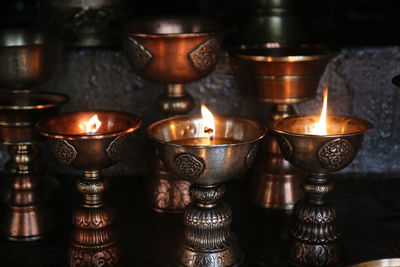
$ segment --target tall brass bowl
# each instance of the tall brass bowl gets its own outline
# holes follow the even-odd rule
[[[199,80],[207,76],[216,66],[219,54],[222,37],[220,26],[216,21],[198,17],[149,17],[129,20],[114,24],[121,37],[124,49],[133,71],[143,79],[157,83],[166,84],[165,91],[158,97],[157,104],[158,109],[166,116],[185,114],[193,109],[195,103],[193,97],[185,91],[185,84]],[[190,201],[189,191],[190,183],[174,177],[167,169],[156,155],[151,166],[147,197],[149,205],[154,210],[164,212],[181,212]]]
[[[27,29],[9,29],[7,30],[0,30],[0,88],[4,89],[19,90],[28,90],[35,86],[48,80],[54,72],[57,60],[61,52],[62,42],[49,33],[43,31]]]
[[[127,143],[129,135],[141,126],[141,121],[139,117],[125,112],[102,110],[87,110],[89,111],[70,112],[48,117],[38,122],[36,126],[37,132],[48,138],[52,149],[59,162],[72,169],[84,171],[83,177],[77,184],[77,188],[83,195],[83,199],[79,207],[75,209],[72,218],[74,228],[69,261],[71,266],[80,266],[78,262],[82,262],[88,266],[101,266],[92,264],[105,262],[112,266],[117,266],[120,260],[115,249],[116,238],[110,229],[114,220],[109,210],[104,207],[103,196],[107,183],[101,176],[101,169],[110,167],[119,161],[123,153]],[[78,126],[83,122],[87,122],[95,113],[102,123],[96,134],[88,134]],[[103,258],[100,262],[98,256]],[[86,255],[84,259],[82,259],[82,255]]]
[[[328,135],[314,135],[308,134],[307,126],[311,126],[319,121],[319,115],[297,115],[278,120],[273,123],[272,128],[278,135],[281,150],[285,159],[307,173],[303,188],[306,194],[305,198],[297,202],[294,211],[294,222],[290,230],[290,235],[288,247],[288,256],[289,264],[296,266],[343,266],[341,250],[338,241],[340,235],[336,229],[336,212],[332,204],[326,201],[326,196],[333,188],[333,184],[327,176],[328,173],[338,171],[348,166],[353,160],[361,147],[364,133],[373,128],[369,122],[356,118],[337,115],[327,116]]]
[[[243,262],[243,255],[238,247],[235,236],[230,229],[232,217],[231,210],[229,206],[219,201],[225,191],[223,183],[243,174],[252,163],[255,157],[259,141],[265,136],[265,130],[257,123],[251,120],[239,117],[215,116],[216,128],[216,138],[232,138],[236,140],[232,143],[211,145],[192,145],[191,141],[185,140],[202,136],[203,129],[201,116],[182,115],[169,118],[150,125],[147,130],[149,137],[154,141],[160,157],[169,170],[175,175],[193,183],[190,189],[193,203],[187,207],[184,216],[184,242],[181,249],[178,265],[189,267],[220,267],[237,266]]]
[[[319,46],[303,45],[286,45],[273,43],[263,45],[251,46],[242,46],[232,51],[237,76],[244,90],[254,89],[257,99],[261,102],[274,104],[271,110],[270,117],[271,122],[294,114],[292,104],[299,103],[312,99],[316,94],[320,78],[332,55],[327,49]],[[302,192],[299,186],[302,182],[303,172],[294,167],[282,157],[276,137],[270,132],[264,147],[264,157],[258,165],[249,190],[249,195],[253,203],[266,208],[283,209],[292,209],[296,201],[301,198]]]
[[[41,178],[34,167],[38,156],[35,152],[33,146],[41,140],[40,136],[35,133],[34,126],[37,121],[44,117],[57,112],[61,106],[70,99],[65,95],[45,92],[28,93],[0,92],[0,143],[14,147],[13,152],[10,157],[16,169],[14,174],[10,174],[8,186],[10,190],[6,204],[5,214],[1,216],[0,230],[3,235],[10,240],[21,241],[31,241],[39,239],[49,233],[51,226],[51,220],[50,216],[45,208],[43,197],[41,193]]]

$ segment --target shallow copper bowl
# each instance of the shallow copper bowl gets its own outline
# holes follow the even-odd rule
[[[125,148],[128,134],[138,129],[141,125],[141,120],[138,116],[123,112],[103,110],[90,110],[84,111],[64,113],[49,117],[39,121],[36,125],[37,131],[42,135],[49,138],[52,149],[58,160],[63,164],[73,169],[90,171],[102,169],[110,167],[118,161]],[[86,134],[85,130],[80,129],[78,125],[89,120],[96,113],[99,119],[102,123],[98,131],[94,134]]]
[[[53,36],[48,33],[36,30],[20,29],[0,30],[0,63],[2,67],[0,69],[0,88],[7,89],[27,89],[44,82],[50,78],[54,71],[56,63],[61,51],[62,46],[62,42],[58,40]]]
[[[208,185],[216,184],[232,179],[241,175],[249,168],[253,161],[257,151],[258,143],[265,135],[265,129],[258,123],[249,119],[238,117],[218,116],[214,116],[216,127],[216,138],[232,138],[238,141],[232,144],[220,144],[205,146],[197,145],[184,145],[173,143],[179,140],[202,137],[202,117],[197,115],[183,115],[173,117],[159,121],[151,125],[147,129],[147,134],[155,143],[157,151],[165,165],[171,172],[180,177],[194,183]]]
[[[387,258],[389,259],[383,259],[365,262],[352,265],[348,265],[348,267],[399,267],[400,265],[400,258],[391,258],[393,259]]]
[[[287,104],[298,103],[309,100],[315,96],[318,86],[321,77],[329,60],[334,54],[324,47],[307,45],[289,45],[274,43],[270,43],[262,45],[253,45],[249,46],[245,45],[239,47],[231,51],[235,63],[235,67],[239,77],[243,78],[244,86],[249,86],[256,91],[256,94],[259,101],[280,104]]]
[[[169,84],[181,84],[195,81],[208,75],[214,68],[217,62],[222,34],[220,30],[220,26],[216,21],[204,18],[188,17],[148,17],[144,18],[131,19],[126,21],[115,23],[114,26],[122,38],[122,43],[130,64],[135,73],[147,80],[160,83]]]
[[[361,147],[364,133],[373,128],[372,124],[367,121],[356,118],[337,115],[331,115],[327,117],[328,125],[331,125],[328,129],[328,135],[315,135],[309,134],[305,125],[311,125],[319,121],[319,115],[295,115],[275,121],[272,125],[272,130],[276,132],[279,136],[280,147],[284,157],[295,166],[310,173],[317,174],[324,174],[342,169],[349,165],[353,160]]]
[[[36,122],[42,118],[57,112],[69,99],[67,95],[44,92],[19,93],[18,92],[0,92],[0,142],[4,144],[29,144],[37,141],[41,137],[36,134],[34,127]]]

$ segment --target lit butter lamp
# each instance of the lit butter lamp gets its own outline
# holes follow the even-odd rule
[[[50,139],[50,144],[55,155],[61,163],[73,169],[84,171],[84,175],[77,184],[77,188],[83,195],[83,199],[79,208],[75,209],[73,216],[74,231],[72,235],[72,242],[69,261],[71,266],[100,266],[97,262],[107,262],[108,266],[119,266],[120,258],[115,247],[115,237],[110,229],[113,219],[110,212],[104,207],[103,194],[107,184],[101,176],[100,170],[110,167],[119,161],[127,142],[128,135],[139,128],[141,124],[140,117],[124,112],[101,110],[84,111],[65,113],[49,117],[40,121],[36,125],[37,132]]]
[[[280,147],[285,158],[295,166],[306,171],[307,175],[303,188],[306,194],[305,198],[296,203],[294,214],[295,221],[290,231],[290,239],[288,247],[288,260],[291,265],[300,266],[339,266],[343,264],[340,249],[338,245],[339,234],[336,229],[336,212],[332,205],[325,200],[326,196],[333,188],[333,184],[327,177],[328,173],[341,170],[350,164],[361,147],[364,133],[374,127],[367,121],[357,118],[338,115],[327,115],[327,87],[324,91],[324,101],[321,116],[315,115],[300,115],[292,116],[278,120],[273,123],[273,129],[279,136]]]
[[[256,122],[242,117],[214,116],[206,108],[202,107],[203,116],[193,115],[181,115],[162,120],[149,126],[147,130],[148,135],[155,143],[158,154],[168,169],[174,174],[193,183],[190,189],[190,193],[194,203],[188,206],[184,214],[184,223],[185,227],[184,242],[180,252],[179,261],[179,266],[235,266],[243,261],[243,255],[237,245],[236,238],[230,229],[232,217],[231,210],[227,204],[219,201],[224,194],[225,189],[222,183],[241,175],[249,168],[255,158],[259,142],[265,136],[265,130]]]

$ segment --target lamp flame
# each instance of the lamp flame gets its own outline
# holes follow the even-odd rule
[[[311,133],[311,134],[318,135],[326,135],[328,134],[327,127],[327,123],[326,119],[327,115],[327,110],[328,92],[328,88],[326,87],[325,86],[324,91],[323,106],[320,118],[318,122],[312,126]]]
[[[208,108],[204,105],[202,103],[201,107],[201,111],[203,120],[204,133],[211,139],[212,141],[215,135],[215,123],[214,118],[212,114]]]
[[[99,115],[95,114],[86,122],[86,133],[89,134],[95,134],[100,127],[102,123],[98,118],[98,116]]]

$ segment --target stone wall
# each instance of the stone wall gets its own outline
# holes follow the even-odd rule
[[[321,108],[321,90],[323,85],[328,85],[330,89],[329,112],[360,117],[369,120],[375,125],[375,129],[366,135],[363,148],[352,165],[343,172],[362,172],[396,173],[400,172],[400,112],[400,90],[391,84],[391,78],[400,72],[400,49],[395,47],[345,49],[329,63],[321,80],[318,97],[313,100],[296,106],[298,113],[319,113]],[[141,130],[133,134],[128,150],[122,162],[109,170],[114,174],[122,175],[135,174],[145,175],[151,154],[152,145],[144,134],[146,126],[163,117],[155,108],[155,100],[164,86],[150,83],[133,74],[122,51],[116,50],[86,49],[88,50],[65,49],[56,73],[52,79],[36,89],[68,94],[72,100],[64,107],[65,111],[95,108],[121,110],[137,114],[143,118],[144,124]],[[238,87],[227,55],[222,55],[219,63],[214,72],[203,80],[187,85],[187,89],[196,98],[196,108],[193,113],[199,112],[199,103],[205,103],[215,114],[228,114],[246,116],[266,122],[270,106],[267,104],[257,103],[248,89]],[[45,151],[43,156],[49,159],[51,170],[61,170],[50,153]]]

